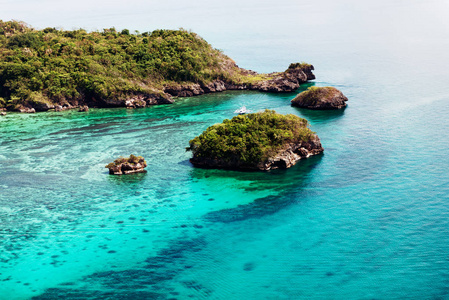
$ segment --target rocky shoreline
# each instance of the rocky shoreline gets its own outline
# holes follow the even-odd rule
[[[206,85],[198,84],[183,84],[172,86],[166,86],[163,91],[171,97],[188,97],[200,95],[208,93],[220,92],[228,90],[255,90],[259,91],[280,93],[285,92],[292,92],[299,88],[300,84],[307,82],[307,81],[315,79],[315,75],[313,74],[314,66],[308,65],[310,66],[288,69],[285,72],[271,73],[267,75],[271,78],[252,84],[233,84],[220,80],[216,80]],[[258,73],[251,71],[247,71],[254,75],[258,75]]]
[[[321,144],[319,137],[315,134],[308,141],[297,143],[292,143],[285,145],[285,147],[277,152],[277,154],[271,157],[266,161],[258,164],[252,167],[244,166],[238,161],[231,161],[224,159],[198,157],[194,156],[189,160],[195,167],[206,168],[232,169],[237,170],[254,170],[267,171],[277,169],[286,169],[295,165],[299,160],[323,153],[324,150]]]
[[[174,103],[174,98],[181,97],[191,97],[211,93],[222,92],[228,90],[252,90],[277,93],[292,92],[299,88],[300,84],[316,78],[313,73],[314,67],[311,65],[302,65],[298,67],[290,67],[286,71],[274,73],[266,74],[267,79],[248,84],[249,83],[242,84],[230,83],[220,79],[215,80],[207,84],[193,83],[172,83],[165,86],[162,92],[155,91],[155,94],[137,94],[125,99],[101,99],[87,98],[76,100],[65,101],[65,103],[58,105],[42,102],[35,102],[17,106],[15,111],[26,113],[42,112],[51,110],[60,111],[71,109],[79,109],[86,106],[100,108],[118,107],[135,108],[141,108],[153,105],[170,104]],[[255,76],[261,75],[253,71],[240,69],[248,74]]]
[[[330,110],[343,109],[347,106],[346,102],[348,99],[342,92],[335,88],[330,86],[326,87],[317,87],[313,86],[315,87],[310,87],[305,91],[296,96],[291,102],[292,106],[316,110]]]
[[[319,138],[308,126],[308,121],[292,114],[282,115],[270,109],[263,112],[253,113],[236,116],[230,120],[226,119],[221,123],[210,126],[201,134],[189,141],[189,146],[186,150],[191,151],[193,155],[190,161],[195,167],[243,170],[255,170],[266,171],[274,169],[284,169],[292,167],[301,159],[322,153],[324,151]]]

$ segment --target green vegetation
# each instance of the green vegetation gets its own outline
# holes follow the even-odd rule
[[[312,66],[312,65],[305,62],[300,62],[302,63],[291,63],[288,68],[289,69],[293,69],[302,68],[300,69],[307,68],[311,68]]]
[[[299,94],[291,101],[293,105],[302,103],[306,103],[307,105],[312,106],[316,105],[323,99],[331,98],[335,95],[339,93],[339,92],[336,88],[332,87],[321,87],[311,86],[305,91]]]
[[[146,166],[146,162],[142,156],[136,156],[132,154],[128,157],[130,158],[120,157],[112,162],[105,166],[105,168],[112,168],[119,165],[127,163],[133,165],[135,165],[143,161],[143,162]]]
[[[310,139],[314,133],[309,129],[307,120],[301,118],[291,114],[285,115],[279,114],[272,110],[266,110],[263,112],[236,116],[230,120],[226,119],[223,123],[211,126],[200,135],[191,140],[189,150],[193,152],[194,158],[199,159],[213,159],[231,162],[237,162],[241,165],[250,167],[266,161],[270,156],[274,155],[288,143],[296,143]]]
[[[231,59],[212,47],[204,40],[194,33],[184,30],[157,30],[149,32],[131,34],[127,28],[119,32],[115,28],[105,29],[101,32],[93,32],[89,33],[82,29],[71,31],[67,31],[50,28],[36,30],[21,22],[12,21],[4,22],[0,20],[0,107],[7,107],[12,110],[19,105],[35,106],[49,104],[64,104],[85,99],[91,99],[98,103],[104,103],[109,99],[123,100],[131,96],[139,94],[164,96],[163,87],[168,84],[185,82],[206,84],[217,79],[232,83],[246,83],[251,77],[237,67]]]

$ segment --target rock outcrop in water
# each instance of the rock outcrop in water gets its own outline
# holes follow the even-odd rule
[[[346,101],[348,101],[347,97],[343,95],[343,93],[337,89],[333,87],[311,87],[305,91],[296,96],[291,102],[292,106],[318,110],[324,110],[341,109],[347,106]]]
[[[264,112],[237,116],[220,124],[216,124],[210,127],[199,136],[190,141],[190,146],[187,150],[193,151],[193,157],[189,160],[195,167],[257,170],[268,170],[282,168],[288,168],[296,164],[301,159],[324,152],[318,136],[309,129],[307,120],[291,115],[282,115],[270,110]]]
[[[109,174],[116,175],[133,174],[131,173],[147,172],[143,169],[147,166],[145,159],[141,156],[135,156],[131,154],[129,158],[120,157],[113,162],[105,166],[105,167],[109,169]]]

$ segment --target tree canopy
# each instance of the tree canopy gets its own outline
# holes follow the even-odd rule
[[[36,30],[22,22],[12,21],[4,22],[0,20],[0,108],[6,106],[10,107],[21,103],[32,102],[63,103],[67,101],[86,98],[103,99],[123,99],[136,94],[155,94],[162,93],[164,84],[172,82],[208,83],[214,79],[221,79],[230,81],[242,79],[239,69],[231,59],[215,49],[195,33],[184,30],[157,30],[150,32],[132,34],[127,28],[119,32],[114,28],[105,29],[100,32],[88,32],[82,29],[68,31],[51,28]]]

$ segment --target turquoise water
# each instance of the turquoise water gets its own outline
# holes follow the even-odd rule
[[[278,6],[262,1],[255,8],[248,0],[227,27],[217,4],[190,9],[191,18],[172,18],[168,25],[190,27],[236,60],[239,65],[259,71],[283,70],[289,62],[305,60],[315,65],[317,78],[312,85],[337,87],[350,99],[345,111],[309,111],[290,107],[289,102],[296,94],[270,94],[255,92],[231,92],[180,99],[174,104],[134,110],[118,109],[91,109],[87,114],[74,111],[29,114],[10,114],[0,119],[0,299],[265,299],[449,299],[449,120],[448,72],[449,28],[446,17],[449,7],[445,1],[368,1],[362,5],[351,1],[309,3],[282,0]],[[189,162],[188,141],[210,125],[231,117],[242,104],[255,111],[267,108],[307,118],[323,143],[325,155],[304,160],[291,169],[261,173],[194,169]],[[104,166],[117,156],[131,153],[143,155],[149,164],[147,173],[120,177],[109,176]],[[111,19],[109,11],[98,18],[101,23]],[[191,21],[203,12],[209,13],[201,20]],[[174,17],[184,15],[180,9],[173,11]],[[225,13],[233,7],[223,7]]]

